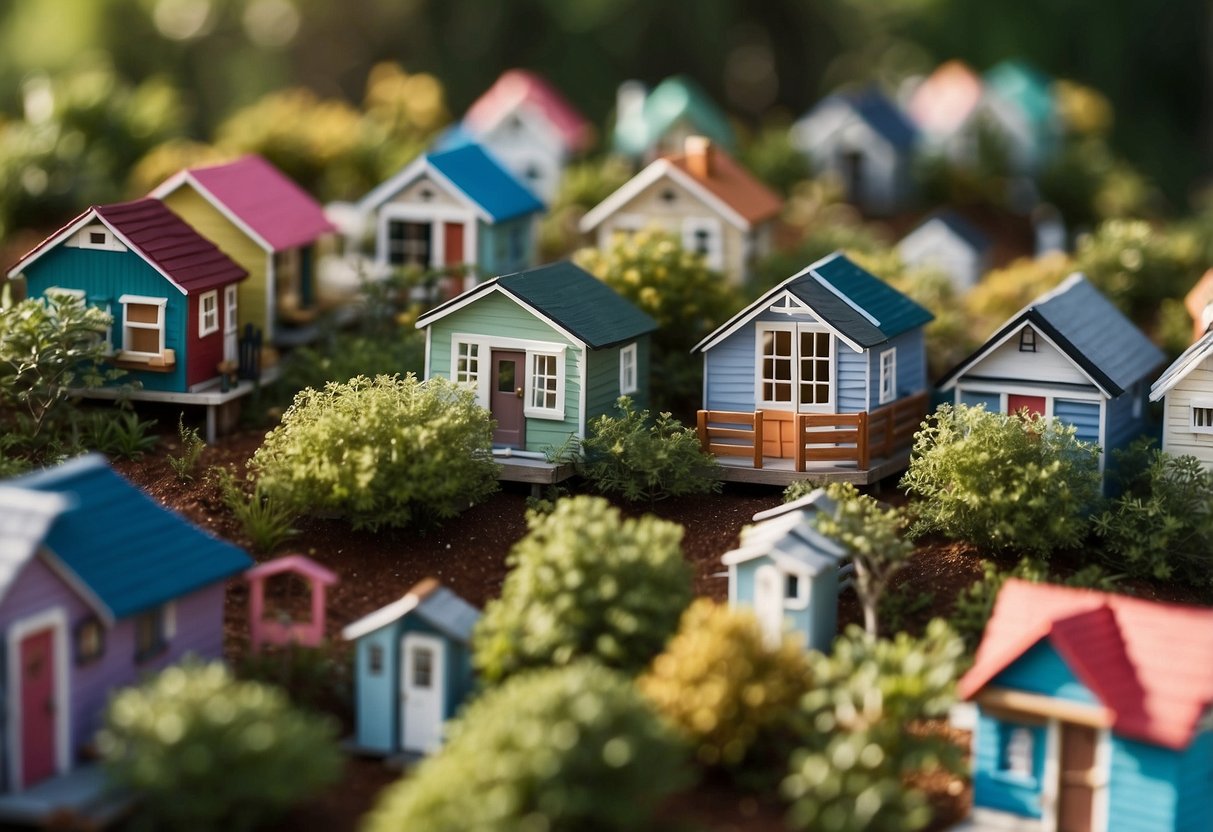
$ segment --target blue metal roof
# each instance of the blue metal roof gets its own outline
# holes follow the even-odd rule
[[[917,129],[902,112],[885,94],[875,87],[870,87],[859,92],[842,94],[843,99],[847,101],[859,116],[876,132],[897,148],[903,150],[911,148],[917,138]]]
[[[50,469],[11,480],[6,484],[15,488],[58,495],[65,499],[65,509],[55,518],[43,542],[58,561],[92,596],[87,600],[99,602],[112,619],[120,619],[150,609],[237,574],[254,563],[240,548],[211,536],[157,502],[112,470],[101,455],[88,455]]]
[[[447,150],[427,155],[427,162],[482,208],[496,223],[544,210],[543,203],[478,144],[466,144]]]

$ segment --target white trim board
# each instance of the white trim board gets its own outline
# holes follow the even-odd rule
[[[428,175],[453,198],[462,202],[473,210],[477,217],[489,224],[493,224],[497,221],[485,211],[483,207],[429,162],[429,154],[425,154],[416,159],[396,174],[383,182],[364,197],[357,205],[359,212],[365,216],[380,209],[393,197],[422,175]]]
[[[581,219],[578,229],[588,234],[619,209],[641,194],[645,189],[667,177],[717,213],[740,231],[750,231],[753,225],[721,199],[706,188],[696,179],[683,171],[664,157],[653,162],[596,206]]]
[[[1073,359],[1068,350],[1062,348],[1039,327],[1025,318],[1016,326],[1010,329],[1000,338],[995,341],[988,341],[967,361],[951,374],[950,379],[938,388],[942,393],[956,386],[962,377],[993,352],[1022,331],[1024,327],[1031,325],[1037,336],[1042,338],[1069,362],[1097,389],[1106,397],[1112,398],[1111,394],[1080,365]],[[1015,383],[1013,379],[1008,383]]]

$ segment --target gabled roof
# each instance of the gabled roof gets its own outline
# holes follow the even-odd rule
[[[0,601],[2,601],[24,567],[36,554],[50,527],[57,517],[69,507],[70,503],[62,495],[37,492],[0,484]]]
[[[830,133],[819,130],[816,124],[819,115],[839,107],[848,109],[874,132],[896,150],[905,152],[911,149],[917,140],[918,134],[917,128],[881,90],[875,87],[868,87],[860,90],[836,92],[821,100],[793,126],[794,138],[800,146],[810,150],[828,137]]]
[[[981,80],[973,70],[960,60],[950,60],[937,67],[912,93],[907,109],[910,118],[926,133],[937,135],[949,135],[963,125],[980,101],[984,88]]]
[[[986,72],[983,79],[985,90],[1017,106],[1033,124],[1040,125],[1052,118],[1054,111],[1054,99],[1050,79],[1026,63],[1018,60],[1007,60],[999,63]]]
[[[442,586],[434,578],[426,578],[414,586],[400,599],[346,626],[341,632],[345,640],[355,640],[396,622],[408,615],[415,615],[449,637],[463,643],[470,642],[473,629],[481,615],[479,611],[450,590]]]
[[[754,515],[755,524],[744,528],[740,535],[739,547],[722,556],[723,564],[731,566],[761,557],[769,557],[785,570],[815,576],[827,569],[836,567],[846,556],[846,551],[839,543],[817,531],[813,518],[819,512],[833,513],[837,504],[827,497],[823,489],[818,489],[794,502]]]
[[[426,153],[370,192],[359,204],[364,213],[374,210],[427,171],[435,174],[459,192],[475,206],[487,222],[500,222],[545,210],[543,203],[480,145],[467,142],[439,152]]]
[[[1165,355],[1097,289],[1081,274],[1075,273],[1050,292],[1043,294],[1009,320],[980,348],[946,374],[938,383],[939,389],[949,389],[960,376],[994,349],[1009,335],[1028,322],[1046,335],[1108,396],[1115,398],[1143,379],[1163,361]]]
[[[184,185],[188,184],[266,250],[276,252],[312,243],[322,235],[336,230],[326,217],[320,204],[280,171],[260,156],[249,155],[230,163],[187,169],[174,175],[152,191],[151,196],[162,199]]]
[[[101,455],[86,455],[50,469],[9,480],[0,495],[0,515],[6,515],[14,505],[26,504],[23,514],[30,516],[29,505],[41,495],[58,500],[57,510],[40,542],[47,549],[51,566],[108,621],[121,619],[178,598],[239,573],[254,563],[241,549],[211,536],[162,506],[112,470]]]
[[[524,69],[511,69],[503,73],[491,87],[472,104],[462,121],[474,132],[484,132],[491,129],[518,108],[532,109],[542,115],[558,134],[567,151],[573,153],[588,149],[593,140],[593,127],[560,93],[538,74]]]
[[[1165,604],[1100,592],[1024,582],[1009,579],[1000,592],[973,665],[959,683],[958,694],[970,700],[1042,639],[1047,639],[1074,674],[1111,714],[1113,730],[1119,735],[1174,749],[1185,749],[1192,741],[1198,724],[1213,702],[1213,609]]]
[[[144,198],[130,202],[91,207],[22,257],[9,271],[9,276],[14,277],[68,237],[94,220],[100,221],[120,240],[186,295],[216,288],[246,278],[249,273],[157,199]]]
[[[926,227],[934,223],[942,224],[953,234],[971,248],[978,252],[988,251],[992,245],[991,239],[979,229],[954,211],[947,209],[932,213],[902,238],[903,242]]]
[[[1210,330],[1183,352],[1163,373],[1151,386],[1149,397],[1151,401],[1158,401],[1213,354],[1213,330]]]
[[[860,349],[867,349],[886,342],[900,334],[925,325],[935,317],[929,311],[879,278],[864,270],[840,252],[834,252],[771,289],[697,344],[691,352],[705,352],[763,311],[786,291],[809,307],[821,320]]]
[[[598,349],[625,342],[655,330],[657,326],[655,321],[604,283],[571,262],[560,262],[487,281],[419,317],[415,325],[420,329],[478,299],[496,291],[503,292],[557,326],[591,349]]]
[[[675,75],[665,79],[646,95],[643,105],[632,117],[621,116],[616,124],[613,141],[616,150],[627,155],[638,156],[651,148],[675,124],[684,120],[690,123],[694,131],[729,149],[733,149],[736,144],[735,134],[727,118],[717,105],[695,81],[686,75]]]

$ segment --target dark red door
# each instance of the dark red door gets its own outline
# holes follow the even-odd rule
[[[21,745],[22,785],[28,787],[55,774],[55,707],[54,650],[53,629],[47,628],[25,637],[20,643],[21,691]]]
[[[1091,832],[1092,828],[1097,740],[1095,729],[1084,726],[1062,723],[1057,831],[1062,832]]]
[[[451,267],[464,263],[464,227],[462,223],[449,223],[444,223],[444,262],[447,267]]]
[[[492,390],[490,398],[490,412],[498,424],[493,437],[494,444],[506,447],[523,448],[525,443],[524,396],[525,353],[519,352],[493,350],[491,354],[492,360]]]
[[[1025,409],[1030,415],[1044,415],[1046,402],[1044,397],[1008,394],[1008,408],[1009,414],[1016,414]]]

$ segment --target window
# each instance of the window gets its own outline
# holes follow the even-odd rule
[[[623,347],[620,351],[620,394],[630,394],[638,391],[638,346],[634,343]]]
[[[770,330],[760,333],[762,348],[761,358],[762,372],[762,402],[792,404],[792,371],[793,367],[792,350],[793,331],[785,330]]]
[[[431,223],[406,222],[398,220],[388,220],[387,258],[389,265],[416,265],[426,267],[431,265]]]
[[[119,241],[114,233],[101,223],[89,225],[73,234],[65,244],[70,247],[75,247],[87,249],[115,251],[125,251],[126,247]]]
[[[1019,351],[1024,352],[1037,352],[1036,332],[1032,327],[1027,326],[1020,332],[1019,347]]]
[[[671,204],[677,200],[677,194],[672,188],[665,188],[660,195],[660,199],[667,204]]]
[[[723,268],[723,255],[721,247],[722,230],[718,220],[700,217],[684,219],[682,225],[682,245],[685,250],[701,255],[709,268],[719,271]]]
[[[144,661],[158,655],[166,649],[168,641],[171,636],[169,624],[169,606],[165,605],[140,614],[134,618],[135,656],[136,661]]]
[[[428,202],[432,200],[434,196],[434,191],[429,188],[422,188],[418,194],[421,200],[425,202]]]
[[[413,688],[428,689],[433,685],[434,654],[430,648],[420,647],[412,647],[412,684]]]
[[[1191,408],[1191,422],[1192,432],[1197,433],[1213,433],[1213,405],[1193,405]]]
[[[93,231],[89,231],[89,243],[93,245],[104,246],[108,241],[108,236],[105,232]]]
[[[371,675],[377,676],[382,674],[384,665],[384,650],[382,645],[370,645],[368,656],[368,670]]]
[[[1030,779],[1035,777],[1035,751],[1036,739],[1031,728],[1020,725],[1003,725],[1003,741],[999,763],[999,770],[1004,773]]]
[[[219,324],[218,293],[216,289],[202,294],[199,298],[199,314],[198,333],[199,337],[206,337],[219,331]]]
[[[885,404],[892,401],[896,396],[896,347],[880,352],[879,379],[879,404]]]
[[[534,354],[531,358],[530,389],[530,405],[533,409],[549,411],[554,411],[557,407],[558,398],[557,393],[559,379],[557,373],[558,361],[555,355]]]
[[[234,285],[229,285],[224,289],[225,305],[225,327],[227,333],[236,333],[238,329],[237,316],[237,287]]]
[[[166,299],[124,295],[118,299],[123,306],[123,335],[122,350],[126,357],[158,357],[164,354],[165,346],[165,313]]]
[[[105,630],[100,620],[95,616],[89,616],[80,622],[75,629],[75,644],[76,664],[81,665],[88,664],[98,659],[103,655],[105,647]]]
[[[824,406],[831,404],[831,335],[824,331],[807,331],[802,328],[799,333],[800,349],[799,404],[803,406]]]
[[[469,384],[475,389],[478,385],[480,377],[480,345],[476,343],[457,341],[455,345],[455,357],[452,378],[457,382]]]
[[[816,324],[761,324],[757,327],[760,375],[758,392],[759,405],[779,409],[806,412],[830,412],[833,406],[833,337],[827,330]]]
[[[532,162],[527,165],[524,171],[524,175],[527,180],[532,183],[538,182],[542,178],[543,174],[541,169],[537,164]]]
[[[524,236],[522,227],[513,227],[509,233],[509,255],[512,262],[516,263],[520,263],[524,256]]]
[[[785,577],[785,599],[795,599],[799,597],[800,576],[795,574],[787,574]]]

